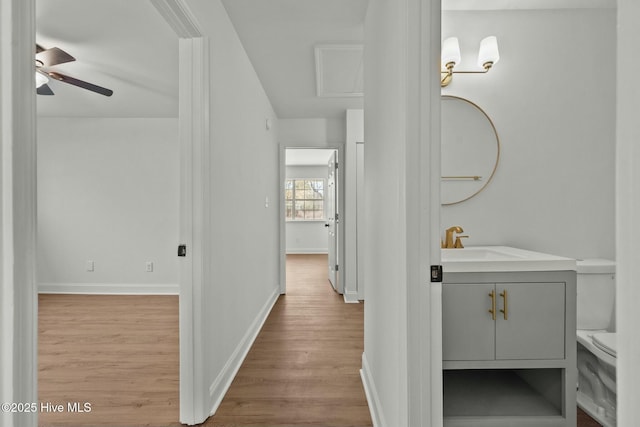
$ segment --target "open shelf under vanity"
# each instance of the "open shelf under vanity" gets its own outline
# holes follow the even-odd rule
[[[444,395],[444,426],[460,426],[566,426],[566,421],[563,411],[562,369],[470,369],[468,370],[447,370],[443,371]]]

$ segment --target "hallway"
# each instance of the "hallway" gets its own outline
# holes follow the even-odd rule
[[[287,255],[287,294],[279,298],[216,414],[205,423],[206,427],[241,426],[281,427],[313,425],[322,426],[371,426],[371,419],[359,373],[363,348],[363,304],[345,304],[341,295],[334,292],[327,280],[327,255]]]

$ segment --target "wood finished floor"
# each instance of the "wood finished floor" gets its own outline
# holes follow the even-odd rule
[[[578,408],[577,419],[577,427],[603,427],[598,423],[593,419],[585,412]]]
[[[40,413],[39,427],[66,427],[95,426],[132,427],[139,426],[178,427],[179,402],[178,297],[172,296],[39,295],[39,401],[65,404],[69,402],[91,402],[92,410],[88,413]],[[256,426],[266,427],[307,426],[371,426],[371,421],[359,374],[363,341],[363,304],[345,304],[326,281],[326,256],[290,255],[287,260],[287,295],[280,297],[216,414],[203,425],[207,427]],[[578,427],[600,426],[578,409]]]
[[[39,412],[39,426],[64,427],[81,426],[163,426],[178,425],[179,411],[178,296],[44,295],[39,296],[39,401],[63,405],[64,412]],[[68,402],[89,402],[92,411],[83,413],[69,413],[66,407]]]
[[[206,427],[244,426],[372,426],[371,419],[359,373],[363,348],[363,304],[345,304],[342,296],[335,293],[327,279],[327,257],[320,255],[288,255],[287,260],[287,293],[278,300],[251,350],[216,414],[205,423]]]

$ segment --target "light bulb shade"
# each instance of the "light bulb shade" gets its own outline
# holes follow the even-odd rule
[[[488,36],[481,41],[479,50],[478,59],[478,65],[485,68],[487,63],[494,65],[499,61],[499,52],[498,48],[497,39],[495,36]]]
[[[48,83],[49,80],[47,76],[37,71],[35,73],[35,78],[36,88],[39,88],[45,84]]]
[[[451,63],[455,65],[460,63],[461,57],[458,39],[457,37],[451,37],[444,40],[442,46],[441,59],[444,66]]]

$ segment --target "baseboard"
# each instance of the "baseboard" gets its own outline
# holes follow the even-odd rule
[[[179,284],[120,284],[98,283],[38,283],[38,293],[47,294],[85,294],[108,295],[179,295]]]
[[[328,254],[328,249],[326,248],[299,248],[289,249],[290,248],[286,249],[286,254]]]
[[[270,313],[280,294],[280,290],[278,286],[269,297],[240,342],[217,377],[212,383],[209,388],[210,398],[211,416],[215,414],[221,402],[259,333],[263,325]]]
[[[356,292],[348,292],[348,291],[343,294],[344,302],[347,303],[356,303],[356,304],[360,302],[358,297],[358,293]]]
[[[362,368],[360,372],[366,397],[370,411],[372,422],[374,427],[387,427],[382,413],[382,409],[376,387],[372,377],[365,353],[363,351],[362,358]]]

